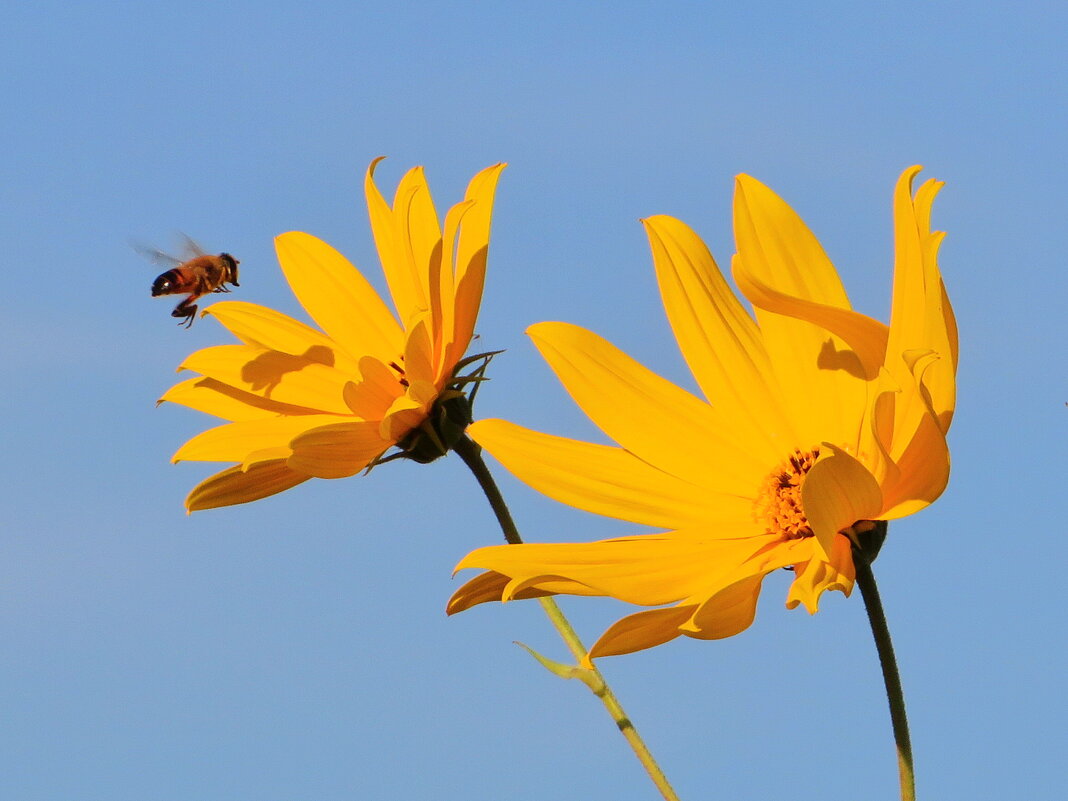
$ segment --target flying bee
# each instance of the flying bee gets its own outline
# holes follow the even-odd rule
[[[151,291],[153,297],[177,294],[188,294],[171,312],[172,317],[180,318],[179,325],[192,326],[197,310],[196,301],[207,293],[228,293],[227,283],[238,287],[238,260],[226,252],[215,255],[207,254],[191,239],[184,237],[187,257],[184,261],[154,249],[137,248],[150,258],[159,263],[174,265],[154,280]]]

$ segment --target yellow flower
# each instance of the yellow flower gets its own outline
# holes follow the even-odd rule
[[[495,187],[503,164],[482,170],[470,181],[464,201],[449,209],[441,229],[422,168],[413,168],[401,179],[391,208],[373,182],[378,159],[367,168],[365,191],[373,235],[397,314],[393,314],[364,277],[333,247],[307,233],[289,232],[275,239],[278,259],[291,289],[321,331],[268,308],[244,302],[219,302],[207,310],[241,341],[193,352],[179,367],[200,374],[174,386],[161,398],[212,414],[230,422],[197,435],[175,452],[174,459],[235,463],[196,486],[185,501],[189,511],[249,502],[283,491],[314,477],[337,478],[355,475],[424,424],[436,401],[446,399],[472,336],[482,295]]]
[[[832,588],[849,595],[855,578],[850,538],[874,528],[874,522],[910,515],[934,501],[948,483],[949,455],[945,437],[954,409],[958,334],[935,258],[943,235],[930,232],[930,209],[941,184],[929,180],[912,193],[917,166],[904,171],[894,193],[895,267],[890,326],[852,310],[837,273],[812,232],[782,199],[750,176],[737,178],[734,213],[737,253],[732,264],[735,282],[754,308],[755,320],[735,297],[701,239],[681,221],[663,215],[644,220],[664,304],[679,346],[707,402],[656,375],[595,334],[572,324],[540,323],[528,332],[575,402],[618,447],[586,443],[535,432],[502,420],[477,421],[468,432],[519,478],[551,498],[588,511],[670,531],[590,543],[508,545],[476,549],[457,567],[488,569],[458,590],[449,603],[450,614],[482,602],[560,594],[609,596],[643,606],[671,605],[630,615],[611,626],[589,652],[591,657],[628,653],[684,636],[710,640],[738,634],[751,624],[764,575],[781,567],[795,571],[786,606],[816,611],[821,593]]]

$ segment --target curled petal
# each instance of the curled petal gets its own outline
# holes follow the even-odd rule
[[[460,359],[470,343],[480,307],[485,277],[493,207],[497,182],[506,164],[499,164],[480,171],[470,182],[465,197],[465,201],[474,201],[473,205],[464,215],[458,235],[455,262],[455,315],[453,341],[449,346],[446,358],[447,363],[452,364]]]
[[[883,507],[882,491],[875,479],[865,466],[852,456],[833,445],[824,442],[824,447],[831,452],[831,456],[822,456],[806,475],[802,487],[802,503],[808,520],[825,559],[831,559],[839,532],[860,520],[878,519]]]
[[[796,576],[788,595],[787,608],[792,609],[802,603],[811,615],[817,613],[820,596],[828,590],[838,590],[847,596],[851,594],[855,579],[855,571],[849,539],[843,535],[837,535],[833,543],[830,561],[817,558],[796,565]]]
[[[895,240],[895,262],[893,300],[886,366],[893,372],[900,369],[899,357],[907,351],[932,351],[942,357],[925,378],[925,387],[930,397],[934,412],[943,431],[948,430],[955,406],[955,376],[958,354],[958,338],[955,317],[944,286],[937,261],[937,254],[944,234],[930,230],[931,206],[943,183],[927,180],[913,196],[912,184],[921,167],[915,166],[903,171],[894,194]]]

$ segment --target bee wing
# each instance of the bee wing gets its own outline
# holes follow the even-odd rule
[[[183,232],[179,232],[178,236],[181,240],[185,251],[189,254],[189,258],[199,257],[201,256],[208,255],[194,240]]]
[[[183,263],[182,260],[165,253],[157,249],[134,242],[130,242],[131,247],[140,254],[145,257],[161,266],[165,266],[169,268],[175,267]]]

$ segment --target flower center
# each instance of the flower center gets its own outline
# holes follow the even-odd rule
[[[757,521],[764,524],[768,534],[778,534],[788,540],[815,536],[803,511],[801,492],[804,477],[815,463],[820,453],[818,447],[807,451],[797,449],[768,475],[762,484],[754,502],[754,515]]]

